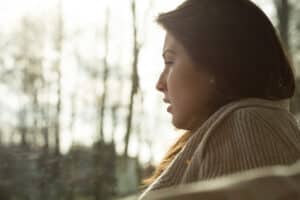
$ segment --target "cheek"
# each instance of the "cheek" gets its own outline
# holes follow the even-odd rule
[[[186,97],[186,91],[187,85],[186,78],[176,69],[174,69],[169,72],[167,80],[168,90],[168,94],[172,104],[175,105],[181,104],[184,100],[185,95]]]
[[[170,88],[169,93],[170,91],[170,96],[173,106],[173,111],[174,117],[176,117],[183,120],[184,119],[188,120],[191,116],[200,115],[205,112],[205,108],[210,98],[210,94],[208,86],[205,82],[198,78],[194,80],[191,76],[186,79],[182,77],[181,81],[170,83],[172,83],[174,87]]]
[[[172,100],[177,104],[182,104],[186,106],[191,106],[198,102],[201,103],[203,99],[204,101],[209,95],[209,85],[199,76],[188,74],[183,73],[185,72],[181,72],[177,71],[179,72],[177,73],[170,74],[168,81],[168,85],[169,85],[168,89],[171,100]]]

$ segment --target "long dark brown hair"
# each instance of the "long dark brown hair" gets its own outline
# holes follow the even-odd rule
[[[173,35],[184,47],[197,66],[213,74],[216,80],[216,90],[226,98],[231,100],[235,100],[248,97],[254,97],[274,100],[278,100],[290,98],[294,95],[295,89],[295,78],[293,70],[274,27],[266,15],[253,3],[249,0],[187,0],[173,11],[158,15],[157,21],[165,30]],[[164,158],[156,169],[152,176],[144,181],[144,185],[149,185],[158,177],[184,145],[192,133],[188,132],[181,137],[177,141],[169,150]]]

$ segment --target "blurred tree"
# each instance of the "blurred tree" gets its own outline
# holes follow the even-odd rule
[[[139,89],[139,83],[138,70],[139,56],[141,48],[141,45],[138,40],[138,28],[137,23],[136,4],[136,0],[132,0],[131,3],[132,20],[133,40],[133,59],[131,77],[131,86],[130,99],[128,108],[128,112],[126,128],[125,141],[125,145],[124,156],[126,157],[128,154],[128,148],[129,144],[132,125],[133,112],[134,100],[135,95],[138,93]]]
[[[16,68],[14,74],[15,77],[21,77],[19,84],[20,91],[27,97],[29,101],[23,107],[21,111],[20,109],[19,116],[20,122],[19,126],[19,130],[22,138],[21,143],[25,146],[29,145],[29,141],[26,141],[31,138],[30,144],[37,145],[37,136],[41,134],[38,125],[38,120],[40,113],[40,106],[38,100],[38,95],[40,90],[42,90],[42,86],[41,84],[43,80],[42,71],[42,67],[43,55],[41,54],[43,46],[43,33],[41,24],[28,16],[23,17],[19,31],[16,34],[16,38],[18,38],[15,42],[15,46],[14,59]]]
[[[141,90],[140,86],[138,70],[139,60],[140,55],[146,39],[147,34],[146,27],[143,27],[146,23],[147,18],[149,17],[150,13],[153,8],[154,1],[152,0],[147,1],[145,12],[143,12],[143,16],[138,15],[137,5],[138,1],[134,0],[131,0],[131,11],[132,23],[133,45],[132,60],[131,83],[131,87],[129,99],[127,119],[126,120],[125,145],[124,156],[128,156],[128,150],[130,139],[130,137],[133,132],[133,128],[134,126],[138,127],[138,124],[133,124],[134,115],[139,115],[133,111],[135,111],[134,107],[140,103],[140,109],[142,109],[143,99],[143,93]],[[136,97],[140,96],[140,102],[137,102]],[[137,116],[138,119],[142,116]],[[139,112],[143,114],[143,111]]]
[[[291,34],[292,26],[292,24],[296,22],[297,24],[298,15],[296,11],[298,10],[294,8],[297,7],[297,2],[293,2],[290,0],[274,0],[274,4],[277,12],[278,25],[277,26],[281,40],[285,48],[285,49],[289,56],[292,63],[293,61],[293,69],[296,76],[297,74],[297,66],[300,64],[298,63],[297,62],[297,55],[300,49],[294,48],[295,44],[291,45],[290,43],[292,40],[294,44],[295,40],[297,42],[296,38],[292,38],[291,36],[298,37],[296,36],[300,34],[300,31],[296,29],[294,31],[299,33],[293,34],[295,33]],[[290,108],[291,112],[296,113],[300,112],[299,108],[300,106],[300,100],[299,89],[300,87],[298,78],[296,78],[296,90],[295,94],[291,99],[290,104]]]
[[[67,176],[66,178],[68,183],[66,187],[66,200],[73,200],[75,199],[75,195],[74,184],[72,184],[75,177],[76,176],[74,171],[76,159],[72,154],[74,148],[74,144],[73,137],[71,136],[71,148],[69,154],[69,161],[66,166],[63,167],[68,170],[66,170]],[[77,110],[76,103],[77,99],[75,91],[72,95],[71,100],[71,118],[69,126],[70,131],[71,135],[72,135],[75,130],[74,127],[74,123],[76,118],[77,112]]]
[[[294,64],[296,68],[295,70],[296,72],[296,91],[295,95],[292,100],[291,104],[291,108],[292,112],[296,114],[300,117],[300,2],[296,0],[291,0],[292,5],[293,9],[293,25],[292,40]]]
[[[55,69],[57,74],[57,84],[56,82],[57,92],[56,114],[55,127],[55,153],[59,158],[60,152],[60,127],[61,103],[62,96],[61,94],[62,82],[61,84],[62,79],[61,64],[63,47],[64,35],[63,30],[64,32],[64,25],[62,13],[62,4],[61,0],[59,0],[58,7],[57,25],[56,30],[54,37],[54,46],[57,56],[54,66]]]
[[[55,111],[53,122],[54,142],[54,155],[49,158],[51,162],[48,161],[48,167],[52,170],[49,170],[48,188],[51,192],[52,195],[47,198],[54,199],[59,199],[62,197],[64,189],[62,183],[62,174],[61,163],[62,157],[60,147],[60,143],[61,119],[60,121],[62,106],[62,72],[61,65],[63,53],[64,34],[64,30],[63,9],[62,0],[57,0],[57,8],[56,23],[54,23],[55,28],[53,34],[53,46],[55,54],[55,59],[53,63],[53,68],[56,75],[56,81],[55,86],[56,90],[55,94],[56,98]]]
[[[278,24],[278,28],[281,39],[284,45],[286,50],[289,51],[290,49],[290,39],[289,34],[291,11],[292,11],[291,7],[290,2],[289,0],[274,0],[275,6],[277,12]]]
[[[108,89],[108,85],[109,67],[108,63],[109,37],[109,31],[110,15],[110,11],[108,6],[107,5],[106,14],[106,18],[104,28],[104,50],[103,69],[102,82],[103,88],[103,92],[100,98],[99,99],[99,103],[98,101],[100,111],[99,120],[100,120],[99,125],[100,140],[104,140],[104,122],[106,103]]]

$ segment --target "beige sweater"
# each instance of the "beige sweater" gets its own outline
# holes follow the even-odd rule
[[[300,200],[300,160],[294,164],[287,166],[276,166],[254,169],[241,172],[219,178],[209,181],[200,181],[196,183],[186,184],[179,187],[170,187],[152,192],[144,200],[229,200],[227,199],[234,200]]]
[[[291,164],[300,159],[300,131],[296,120],[292,113],[289,112],[289,100],[274,101],[256,98],[248,98],[233,102],[223,106],[210,116],[189,139],[184,147],[177,155],[167,168],[142,194],[139,199],[146,197],[151,191],[177,185],[180,185],[197,181],[213,179],[213,178],[237,172],[255,168],[276,165],[286,165]]]

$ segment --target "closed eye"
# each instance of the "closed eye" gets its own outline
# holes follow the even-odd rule
[[[166,61],[165,64],[166,65],[171,65],[175,62],[170,61]]]

